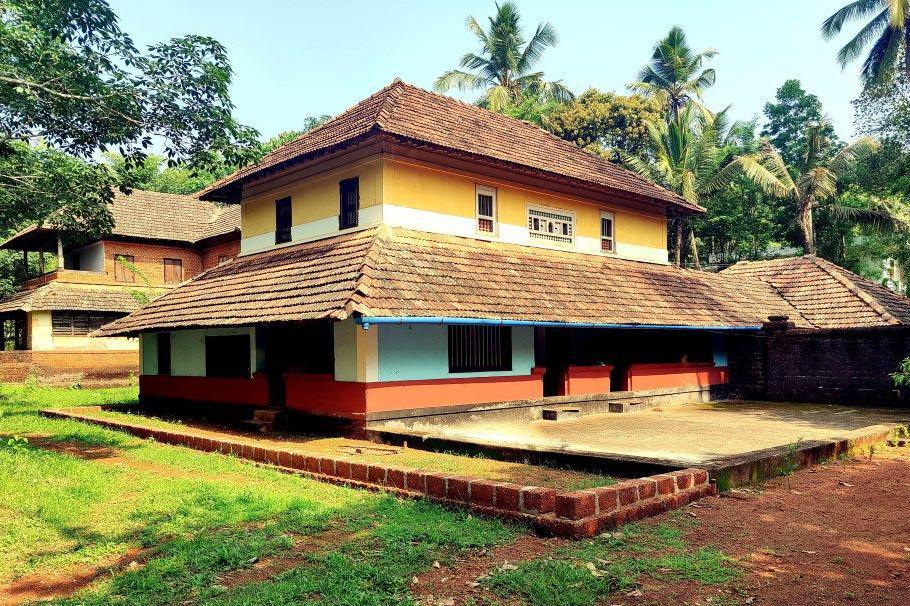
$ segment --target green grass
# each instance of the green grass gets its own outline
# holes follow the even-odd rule
[[[0,390],[0,570],[0,586],[26,574],[65,570],[71,567],[106,565],[133,548],[152,548],[151,557],[144,566],[120,571],[105,581],[60,604],[270,604],[302,600],[331,603],[384,604],[408,602],[411,576],[470,547],[495,545],[510,541],[520,529],[492,519],[477,518],[425,502],[400,500],[388,496],[324,484],[224,456],[164,445],[80,422],[45,418],[36,411],[46,407],[134,402],[135,390],[74,390],[2,386]],[[281,553],[321,531],[338,528],[365,531],[326,554],[309,553],[306,563],[259,587],[243,586],[229,590],[219,584],[219,574],[249,566],[253,560]],[[117,461],[81,458],[39,447],[47,441],[110,449]]]
[[[618,533],[574,544],[555,551],[547,557],[518,564],[515,568],[493,570],[485,583],[500,598],[520,597],[525,603],[534,606],[592,606],[612,593],[634,589],[642,575],[668,580],[692,580],[704,585],[725,584],[737,577],[740,572],[733,562],[714,548],[690,549],[683,540],[683,530],[689,524],[677,516],[672,523],[653,526],[626,526]]]

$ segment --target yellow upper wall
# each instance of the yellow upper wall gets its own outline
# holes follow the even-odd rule
[[[383,162],[383,203],[474,219],[475,215],[475,190],[477,185],[493,186],[497,191],[498,219],[499,223],[523,227],[527,225],[527,209],[529,205],[543,206],[574,212],[576,217],[576,237],[600,238],[600,211],[609,211],[615,214],[615,235],[617,242],[660,249],[666,249],[666,216],[649,214],[595,201],[549,194],[496,181],[490,181],[428,167],[404,160],[388,159]]]
[[[381,160],[376,156],[342,168],[315,175],[290,184],[272,189],[244,199],[242,203],[241,225],[242,237],[246,238],[270,232],[275,230],[275,201],[288,196],[292,197],[292,224],[297,225],[327,218],[336,217],[339,213],[339,181],[354,177],[359,177],[360,207],[365,209],[381,202],[382,179]]]

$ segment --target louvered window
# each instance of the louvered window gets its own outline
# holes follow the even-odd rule
[[[56,311],[52,311],[52,333],[56,336],[84,336],[125,315],[121,313],[111,312]]]
[[[495,189],[484,186],[478,186],[476,190],[476,204],[477,230],[479,233],[496,234],[496,193]]]
[[[512,369],[512,350],[511,327],[495,326],[458,325],[448,327],[448,347],[449,369],[451,373],[479,372],[488,371],[507,371]]]
[[[177,284],[183,281],[183,273],[182,260],[180,259],[166,258],[163,260],[164,266],[164,280],[166,284]]]
[[[359,182],[358,178],[353,178],[344,180],[340,182],[340,202],[339,229],[347,229],[357,227],[359,220]]]
[[[534,239],[563,244],[574,244],[574,227],[575,217],[573,213],[548,208],[528,207],[528,229],[530,238]]]
[[[275,201],[276,222],[275,241],[276,244],[286,243],[291,241],[292,213],[291,197],[286,197]]]
[[[615,252],[615,246],[614,231],[615,227],[614,214],[610,212],[601,212],[601,250],[604,252]]]

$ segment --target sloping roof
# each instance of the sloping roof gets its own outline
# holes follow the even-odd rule
[[[106,327],[104,334],[121,334],[180,327],[238,325],[271,322],[345,318],[354,314],[373,317],[448,317],[605,324],[711,327],[748,327],[760,325],[771,314],[782,314],[798,318],[799,314],[762,281],[601,256],[532,248],[382,226],[350,234],[242,257],[208,271],[133,314]]]
[[[200,200],[193,196],[134,190],[128,195],[117,191],[109,208],[115,224],[110,235],[123,237],[162,240],[192,244],[211,237],[240,232],[240,208],[235,205],[226,205]],[[4,248],[13,248],[37,232],[54,232],[51,228],[32,225],[15,234],[0,246]]]
[[[586,151],[534,125],[418,88],[397,80],[331,120],[268,154],[255,164],[241,169],[199,193],[203,199],[225,199],[230,186],[297,162],[303,162],[317,154],[352,142],[365,135],[385,133],[413,141],[512,164],[579,181],[614,194],[627,194],[697,212],[704,209],[624,168]]]
[[[740,262],[724,270],[722,274],[734,277],[762,280],[772,286],[778,294],[793,306],[815,328],[826,328],[867,327],[910,324],[910,299],[832,263],[814,256],[805,256],[763,261]]]
[[[141,306],[129,289],[124,287],[73,283],[53,281],[37,288],[17,292],[0,301],[0,313],[15,311],[47,311],[60,310],[117,312],[131,313]],[[159,296],[168,289],[144,288],[131,289],[142,292],[152,298]]]

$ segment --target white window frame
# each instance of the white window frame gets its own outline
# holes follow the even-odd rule
[[[529,239],[534,242],[542,242],[552,246],[565,247],[574,247],[576,243],[576,238],[577,224],[575,212],[556,208],[536,205],[528,205],[527,210],[527,231]],[[531,225],[534,212],[561,215],[567,218],[571,227],[571,232],[567,237],[560,234],[551,239],[545,233],[533,231]],[[566,237],[570,239],[567,241],[560,239]]]
[[[600,251],[604,254],[616,254],[616,228],[615,213],[607,211],[601,211],[600,216],[601,220],[599,228],[600,228]],[[603,232],[603,219],[609,219],[612,230],[610,236],[605,236]],[[609,250],[604,248],[604,241],[610,241],[610,246]]]
[[[482,185],[476,185],[475,192],[474,206],[475,210],[475,231],[479,234],[494,237],[498,236],[498,226],[497,213],[498,209],[497,192],[495,188]],[[481,215],[479,211],[479,195],[487,195],[492,197],[492,216]],[[491,221],[493,227],[492,231],[480,230],[480,223],[481,219],[486,219]]]

